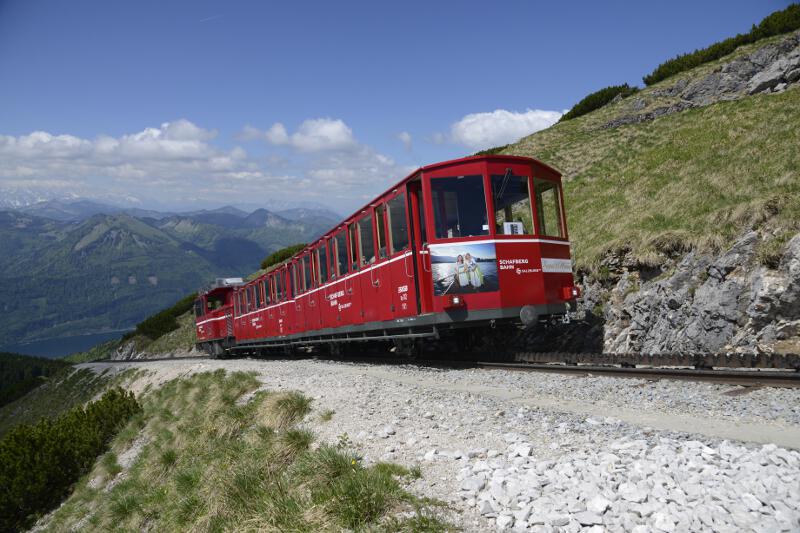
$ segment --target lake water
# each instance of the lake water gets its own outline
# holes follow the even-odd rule
[[[77,352],[84,351],[100,343],[122,336],[127,330],[110,332],[49,339],[20,344],[16,344],[0,345],[0,351],[4,351],[49,358],[57,358]]]
[[[489,292],[499,290],[497,267],[496,261],[478,261],[478,265],[483,275],[483,285],[477,290],[471,287],[460,287],[452,281],[455,271],[455,263],[432,263],[432,272],[434,283],[434,294],[438,295],[449,294],[465,294],[479,292]]]

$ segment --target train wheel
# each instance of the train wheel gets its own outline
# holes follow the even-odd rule
[[[394,354],[414,360],[419,358],[422,353],[422,342],[417,339],[412,339],[401,338],[393,340],[394,348]]]

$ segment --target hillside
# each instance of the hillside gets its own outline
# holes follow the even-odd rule
[[[165,382],[148,378],[149,370],[125,381],[125,386],[136,391],[143,408],[110,442],[110,448],[78,483],[66,502],[36,524],[43,531],[107,531],[111,530],[196,531],[447,531],[452,529],[438,517],[438,503],[409,491],[409,485],[421,475],[419,470],[390,463],[367,461],[344,433],[337,443],[316,438],[315,432],[331,426],[333,413],[299,391],[269,391],[253,372],[207,372]]]
[[[334,222],[324,213],[312,218],[301,209],[287,212],[295,220],[260,209],[251,214],[231,208],[167,215],[160,218],[134,216],[124,213],[90,215],[80,220],[57,220],[14,211],[0,211],[0,282],[4,295],[2,309],[6,318],[0,326],[0,337],[6,345],[31,340],[126,329],[148,315],[176,301],[214,277],[236,275],[254,270],[262,259],[271,252],[288,244],[312,237],[329,228]]]
[[[790,41],[789,49],[797,50],[798,34],[742,47],[731,56],[663,81],[590,114],[554,125],[507,147],[502,153],[535,157],[547,162],[564,173],[568,224],[578,269],[596,269],[608,251],[628,249],[644,264],[656,264],[675,249],[721,250],[745,229],[768,218],[768,226],[777,231],[797,231],[800,220],[800,141],[800,91],[795,83],[780,94],[746,95],[746,84],[737,91],[713,85],[714,78],[736,66],[737,61],[777,43]]]
[[[563,171],[568,224],[577,270],[583,291],[578,324],[533,336],[530,341],[536,348],[616,352],[796,352],[800,347],[800,206],[800,85],[800,36],[800,32],[756,42],[714,62],[674,76],[576,119],[564,121],[501,149],[503,153],[536,157]]]

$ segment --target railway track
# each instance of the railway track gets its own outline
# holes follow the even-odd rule
[[[754,388],[767,386],[772,387],[800,387],[800,371],[791,369],[727,367],[715,368],[699,368],[668,366],[636,366],[629,363],[627,358],[623,363],[595,364],[582,364],[560,359],[558,363],[506,362],[481,360],[481,356],[473,356],[467,359],[437,358],[416,359],[404,357],[382,355],[328,356],[310,354],[295,356],[291,359],[306,359],[379,365],[409,365],[447,369],[476,369],[522,371],[567,374],[587,376],[591,375],[656,380],[668,379],[673,380],[699,381],[737,385]],[[175,360],[197,361],[214,359],[204,356],[192,357],[141,359],[117,361],[103,360],[95,362],[116,363],[145,363]],[[263,357],[268,360],[276,360],[287,359],[282,354],[274,357]],[[537,354],[536,358],[541,359],[543,354]]]
[[[597,375],[654,380],[668,379],[673,380],[701,381],[753,387],[800,387],[800,371],[768,370],[742,370],[725,368],[709,369],[650,367],[626,367],[595,365],[575,365],[553,364],[480,362],[474,363],[477,368],[490,369],[542,372],[578,375]]]

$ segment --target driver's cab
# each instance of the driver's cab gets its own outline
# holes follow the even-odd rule
[[[573,286],[569,245],[564,214],[560,174],[553,169],[533,159],[510,156],[484,156],[443,163],[422,169],[423,213],[429,242],[422,249],[420,270],[431,275],[431,310],[437,312],[458,307],[473,309],[512,307],[548,302],[555,294],[549,295],[544,276],[555,274],[562,276],[554,284]]]

